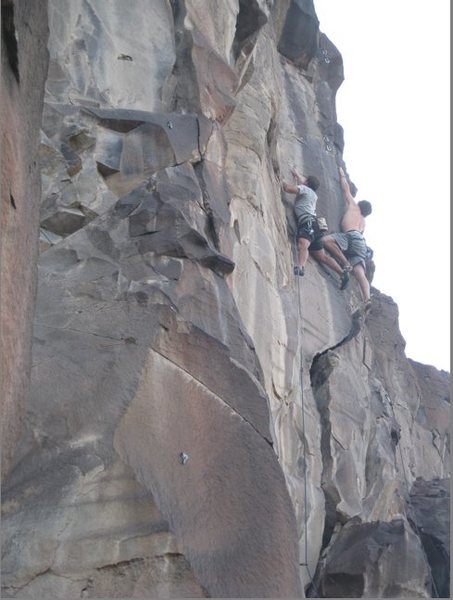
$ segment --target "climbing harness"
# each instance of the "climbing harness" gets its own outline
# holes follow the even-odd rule
[[[404,463],[402,451],[400,442],[398,444],[401,464],[402,466],[403,476],[405,481],[407,498],[410,496],[410,491],[409,484]],[[434,594],[436,598],[439,598],[439,594],[434,579],[431,568],[429,564],[428,560],[425,553],[426,561],[428,565],[429,572]],[[388,394],[386,392],[386,397],[390,405],[395,423],[396,423],[401,431],[401,427],[396,417],[395,411],[393,405],[393,403]],[[414,517],[413,524],[419,539],[421,543],[421,533],[419,528]]]
[[[319,597],[318,591],[309,567],[308,560],[308,522],[307,499],[307,484],[306,445],[305,422],[305,409],[303,383],[303,363],[302,342],[300,345],[300,375],[301,397],[302,428],[303,446],[303,468],[304,490],[304,526],[305,530],[304,541],[304,562],[299,565],[305,567],[310,580],[310,584],[313,588],[315,594]],[[297,331],[301,332],[302,316],[302,308],[300,286],[300,282],[298,277],[296,277],[298,294],[298,324]],[[296,260],[298,255],[297,250],[297,232],[294,237],[295,245]]]
[[[316,217],[317,224],[320,232],[327,232],[328,230],[328,225],[326,219],[323,217]]]

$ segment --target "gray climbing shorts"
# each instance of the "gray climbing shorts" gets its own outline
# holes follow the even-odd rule
[[[361,232],[355,230],[351,230],[344,233],[335,233],[331,234],[333,238],[353,267],[354,266],[361,263],[365,270],[366,266],[367,248],[365,240]]]

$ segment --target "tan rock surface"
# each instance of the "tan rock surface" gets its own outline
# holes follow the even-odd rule
[[[14,455],[15,445],[22,429],[22,420],[29,391],[32,325],[36,287],[36,270],[38,239],[40,177],[37,155],[44,88],[48,58],[46,46],[48,32],[46,2],[38,0],[30,5],[24,0],[2,2],[2,31],[0,105],[1,151],[0,255],[1,262],[0,285],[0,325],[1,361],[0,396],[2,419],[2,478],[6,475],[15,459]]]
[[[47,593],[50,597],[173,597],[302,597],[305,593],[428,597],[432,583],[422,544],[407,517],[406,501],[415,478],[448,477],[449,440],[445,419],[449,411],[448,377],[406,360],[394,301],[375,289],[372,310],[360,330],[351,315],[360,302],[356,281],[341,293],[337,276],[310,259],[303,280],[292,275],[295,227],[291,197],[280,190],[293,165],[320,178],[318,214],[326,217],[331,231],[338,228],[343,207],[337,167],[342,164],[343,132],[336,121],[335,94],[344,76],[341,54],[320,31],[311,0],[200,2],[132,2],[127,20],[121,19],[123,2],[49,2],[50,58],[41,149],[43,180],[39,282],[34,335],[31,397],[13,469],[4,485],[5,598]],[[403,566],[396,573],[392,556]],[[35,527],[31,539],[24,524]]]

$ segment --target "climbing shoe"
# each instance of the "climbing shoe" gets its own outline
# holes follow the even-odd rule
[[[371,298],[364,303],[364,307],[363,309],[364,313],[368,313],[371,308]]]
[[[303,276],[304,276],[304,267],[301,267],[296,265],[295,267],[294,265],[294,275]]]
[[[347,269],[346,266],[343,270],[343,273],[341,277],[341,281],[340,290],[344,290],[347,286],[349,282],[350,278],[349,275],[349,269]]]

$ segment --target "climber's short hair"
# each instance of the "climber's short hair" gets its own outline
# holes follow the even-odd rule
[[[365,217],[371,214],[372,212],[372,206],[370,202],[365,200],[362,200],[357,203],[359,207],[361,214]]]
[[[319,187],[320,183],[319,179],[315,176],[310,175],[306,178],[305,185],[314,191],[316,191]]]

